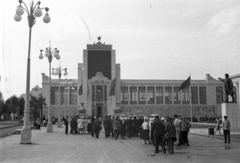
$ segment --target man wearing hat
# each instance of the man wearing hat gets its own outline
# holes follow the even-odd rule
[[[127,122],[127,134],[130,139],[132,137],[133,127],[133,121],[131,116],[130,116],[128,121]]]
[[[224,116],[224,121],[222,122],[223,126],[224,137],[225,141],[224,143],[228,143],[226,142],[230,143],[230,123],[227,116]]]
[[[164,153],[166,153],[165,145],[163,141],[163,137],[165,133],[165,127],[161,120],[160,121],[159,116],[154,117],[156,118],[156,119],[153,124],[152,127],[152,131],[150,132],[153,132],[154,139],[155,145],[155,153],[159,153],[159,144],[162,148]]]

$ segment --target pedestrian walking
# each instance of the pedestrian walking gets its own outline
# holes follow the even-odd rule
[[[86,118],[87,117],[83,117],[83,134],[87,133],[88,122]]]
[[[181,146],[183,144],[187,144],[185,145],[189,146],[188,135],[189,129],[190,131],[191,124],[187,121],[185,117],[183,117],[183,119],[180,123],[180,136],[181,134],[180,139],[180,143],[177,145]]]
[[[65,132],[65,134],[68,134],[68,123],[69,125],[68,120],[68,116],[65,117],[67,118],[64,118]]]
[[[91,130],[91,134],[93,138],[94,136],[94,123],[95,119],[93,115],[92,114],[91,121],[91,125],[92,123]]]
[[[155,146],[155,153],[159,153],[159,145],[161,146],[164,153],[166,153],[165,145],[163,139],[163,137],[165,133],[165,128],[162,122],[159,118],[159,116],[156,116],[155,119],[156,119],[153,124],[152,126],[152,130],[154,138]]]
[[[168,152],[172,154],[174,154],[174,146],[173,148],[174,143],[173,143],[176,138],[176,130],[175,126],[171,121],[169,117],[166,117],[166,123],[167,121],[166,126],[166,134],[168,145]]]
[[[88,134],[90,134],[92,130],[92,125],[91,120],[88,116],[88,120],[86,121],[88,121],[88,125],[87,128]]]
[[[230,125],[230,121],[229,121],[227,116],[224,116],[224,121],[222,123],[223,125],[224,139],[225,140],[224,143],[228,143],[226,142],[230,143],[230,132],[231,126]]]
[[[106,114],[104,121],[103,120],[103,125],[105,132],[105,136],[106,138],[110,136],[111,125],[111,121],[107,115]]]
[[[121,138],[124,139],[126,135],[126,118],[122,117],[121,122]]]
[[[4,115],[2,113],[1,120],[4,121]]]
[[[118,139],[119,133],[121,129],[120,120],[119,122],[119,117],[116,117],[113,123],[113,127],[115,138],[115,140]]]
[[[174,115],[175,121],[174,119],[174,124],[176,131],[176,140],[177,138],[176,144],[180,144],[180,125],[181,121],[178,116],[179,115]]]
[[[148,144],[150,144],[149,135],[149,130],[150,126],[149,128],[148,118],[146,117],[144,117],[144,121],[141,127],[142,127],[142,137],[144,141],[145,144],[147,144],[146,140],[147,142],[148,140]]]
[[[99,134],[100,130],[101,126],[100,128],[101,124],[101,120],[100,122],[99,117],[96,117],[96,119],[93,124],[94,128],[94,131],[96,138],[99,138]]]
[[[133,127],[134,126],[133,122],[132,117],[129,117],[129,118],[127,122],[127,134],[130,139],[132,137]]]
[[[220,135],[221,133],[220,119],[218,118],[216,118],[215,123],[216,125],[215,130],[215,134],[216,134],[218,130]]]
[[[84,123],[82,118],[78,118],[77,123],[78,128],[78,132],[81,134],[84,134]]]

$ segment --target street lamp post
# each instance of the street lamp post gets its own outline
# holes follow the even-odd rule
[[[27,15],[29,30],[28,53],[27,64],[27,68],[26,87],[26,98],[24,114],[24,125],[21,132],[21,139],[20,143],[23,144],[31,144],[31,127],[29,122],[30,120],[30,106],[29,102],[30,80],[30,61],[31,43],[31,36],[33,24],[34,26],[36,22],[36,17],[41,17],[42,13],[42,9],[45,9],[46,13],[44,17],[43,16],[43,20],[45,23],[49,23],[50,22],[50,18],[48,14],[49,8],[45,7],[44,8],[40,8],[40,6],[41,2],[39,0],[35,5],[33,1],[31,3],[30,8],[27,7],[24,1],[20,0],[19,1],[19,6],[17,6],[16,13],[14,17],[14,20],[18,22],[21,21],[22,17],[21,15],[23,15],[25,10],[27,12],[28,16]],[[22,5],[23,3],[24,7]]]
[[[53,57],[53,56],[58,60],[60,59],[59,50],[57,50],[57,48],[52,49],[49,43],[49,47],[45,50],[40,50],[39,60],[40,59],[44,59],[43,58],[42,52],[44,51],[45,53],[45,57],[47,57],[49,62],[49,102],[48,117],[47,132],[53,132],[53,126],[51,121],[51,117],[50,113],[51,109],[51,64]]]
[[[59,79],[59,87],[58,102],[58,128],[62,128],[62,121],[59,119],[61,119],[60,114],[60,83],[62,72],[63,70],[64,72],[65,77],[68,73],[67,70],[67,68],[62,69],[61,66],[55,69],[53,68],[53,73],[54,75],[58,75]],[[55,73],[54,71],[55,70]]]

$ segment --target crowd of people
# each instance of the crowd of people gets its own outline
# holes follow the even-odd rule
[[[161,146],[163,152],[166,153],[167,150],[170,154],[174,154],[174,143],[176,146],[180,146],[184,145],[189,146],[188,134],[190,130],[191,125],[189,121],[184,117],[175,114],[173,118],[168,116],[160,118],[158,114],[154,114],[148,117],[138,116],[128,116],[130,117],[122,116],[105,116],[103,120],[101,117],[91,116],[89,117],[81,115],[73,116],[70,119],[68,116],[61,118],[65,126],[65,134],[68,134],[70,125],[70,134],[88,134],[94,137],[99,138],[99,134],[101,130],[104,130],[105,135],[106,139],[110,137],[116,140],[120,138],[124,140],[125,139],[130,139],[133,137],[138,137],[144,141],[144,144],[152,144],[155,148],[155,153],[159,153],[159,146]],[[230,143],[230,124],[227,120],[227,116],[224,116],[224,120],[222,123],[220,118],[216,120],[216,133],[218,130],[220,134],[220,124],[223,123],[223,128],[225,139],[225,144],[226,142]],[[44,119],[43,123],[47,125],[47,121],[48,120]]]
[[[136,116],[122,117],[124,116],[107,116],[103,119],[99,117],[94,116],[88,117],[77,115],[79,116],[73,116],[70,118],[67,116],[62,119],[65,126],[65,134],[68,134],[68,128],[70,125],[70,134],[90,134],[94,137],[99,138],[100,131],[104,129],[105,136],[106,138],[111,137],[116,140],[120,138],[123,139],[135,137],[139,137],[144,140],[144,144],[152,144],[155,148],[155,153],[159,153],[159,146],[161,146],[164,153],[166,153],[167,149],[169,153],[174,153],[174,143],[179,146],[184,145],[189,146],[188,133],[191,125],[185,118],[180,116],[174,115],[174,118],[170,118],[169,116],[160,118],[157,114],[148,117]]]

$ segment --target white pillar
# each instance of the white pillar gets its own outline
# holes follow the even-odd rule
[[[91,109],[91,105],[88,105],[88,96],[87,98],[88,94],[88,52],[89,51],[85,50],[82,52],[84,53],[83,56],[83,69],[84,67],[83,72],[83,102],[86,109],[87,115],[91,115],[92,114]]]

